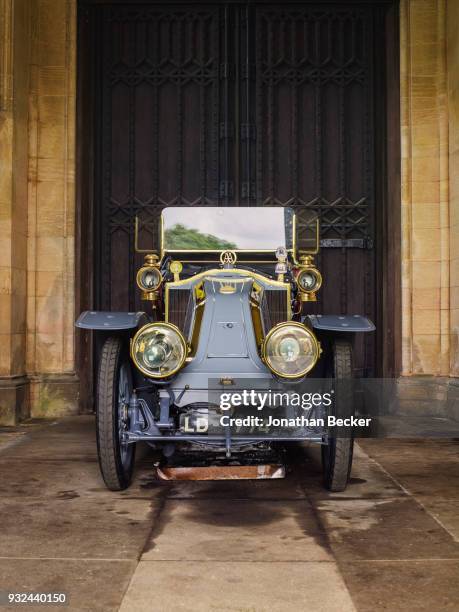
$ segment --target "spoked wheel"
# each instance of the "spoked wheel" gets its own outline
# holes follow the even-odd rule
[[[352,432],[349,428],[340,436],[338,431],[328,440],[328,444],[322,446],[322,464],[324,483],[325,487],[331,491],[338,492],[345,490],[351,473],[353,454],[353,441]],[[329,375],[335,379],[352,379],[353,375],[352,352],[352,346],[348,341],[334,341],[332,360]],[[335,405],[333,414],[340,418],[353,416],[354,412],[352,397],[351,385],[342,385],[338,385],[338,391],[335,395]]]
[[[127,488],[131,482],[135,459],[135,444],[129,444],[123,439],[129,425],[128,407],[132,392],[132,375],[129,360],[126,353],[122,339],[117,337],[109,337],[105,342],[102,349],[98,379],[96,419],[98,455],[100,468],[106,486],[111,490],[121,490]]]

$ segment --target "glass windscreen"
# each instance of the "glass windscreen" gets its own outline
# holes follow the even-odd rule
[[[293,212],[291,208],[276,207],[174,207],[164,209],[162,213],[163,251],[218,251],[222,250],[251,251],[275,251],[279,247],[285,247],[288,251],[293,249]]]

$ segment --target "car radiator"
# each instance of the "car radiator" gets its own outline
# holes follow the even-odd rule
[[[168,292],[168,301],[166,317],[168,322],[177,326],[181,331],[185,337],[189,337],[193,311],[194,302],[193,297],[193,291],[189,288],[170,288]]]
[[[265,331],[266,333],[273,327],[279,323],[287,321],[288,317],[288,312],[287,293],[285,290],[271,289],[268,288],[264,290],[261,302],[261,309]]]

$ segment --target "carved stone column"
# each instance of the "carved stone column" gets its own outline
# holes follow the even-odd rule
[[[30,100],[28,198],[28,291],[27,370],[31,385],[31,411],[33,416],[54,416],[76,413],[78,409],[78,382],[74,370],[74,299],[75,133],[76,34],[76,0],[38,0],[36,20],[33,25]]]
[[[74,282],[75,150],[76,0],[0,0],[0,424],[13,424],[26,416],[52,416],[75,413],[78,408],[78,382],[74,370]]]
[[[28,381],[26,375],[26,322],[27,288],[26,272],[27,262],[27,178],[28,156],[27,138],[28,120],[28,95],[30,75],[30,31],[32,3],[27,0],[0,0],[0,423],[13,424],[28,415],[30,410]]]
[[[418,374],[440,376],[448,376],[450,371],[449,288],[450,284],[448,129],[448,110],[446,90],[446,0],[401,0],[401,72],[402,197],[402,280],[403,370],[404,375]]]

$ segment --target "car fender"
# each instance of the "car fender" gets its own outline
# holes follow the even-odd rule
[[[314,329],[318,331],[331,331],[341,333],[363,333],[375,331],[375,326],[371,320],[361,315],[307,315],[301,320],[305,323],[310,325]]]
[[[135,329],[149,322],[149,318],[145,312],[121,312],[99,311],[83,311],[75,322],[75,326],[81,329],[104,331],[125,331]]]

